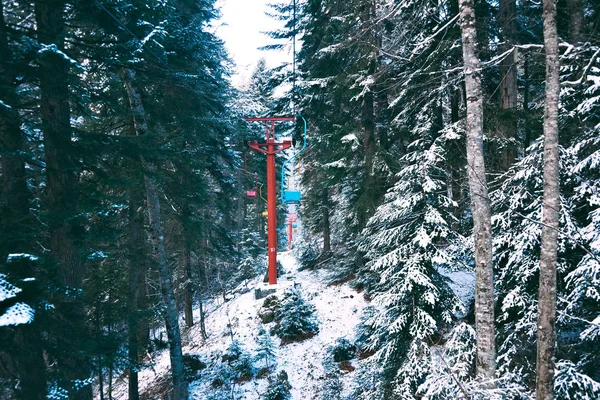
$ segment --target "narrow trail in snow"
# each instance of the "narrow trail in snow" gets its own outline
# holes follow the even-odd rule
[[[273,337],[277,347],[277,371],[286,370],[291,387],[292,399],[302,400],[314,398],[318,391],[323,373],[322,362],[330,345],[334,344],[338,337],[352,337],[366,303],[363,296],[346,284],[331,286],[326,285],[326,270],[307,271],[298,271],[298,264],[292,251],[279,253],[279,259],[286,273],[281,277],[281,281],[292,280],[298,283],[305,299],[315,305],[320,324],[320,333],[314,337],[298,343],[293,343],[281,346],[279,338]],[[199,326],[195,326],[184,332],[184,354],[196,354],[209,355],[216,352],[222,352],[231,344],[230,327],[235,339],[241,342],[245,349],[253,353],[256,347],[254,339],[260,326],[268,330],[273,324],[262,324],[257,314],[265,299],[255,300],[254,291],[250,290],[224,303],[218,298],[219,304],[209,304],[206,320],[206,327],[209,338],[203,341]],[[155,392],[160,381],[164,382],[169,370],[169,355],[167,350],[155,355],[154,367],[142,370],[139,374],[141,392]],[[260,394],[265,392],[268,382],[265,378],[241,383],[242,399],[260,399]],[[193,382],[190,386],[190,399],[206,399],[208,388],[198,382]],[[118,382],[115,399],[125,400],[127,396],[126,379]],[[353,373],[348,373],[341,378],[344,383],[349,383]],[[259,283],[261,277],[250,282],[247,287],[252,288]]]

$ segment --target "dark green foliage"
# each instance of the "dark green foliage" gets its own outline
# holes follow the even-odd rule
[[[296,253],[297,259],[300,265],[299,270],[312,269],[314,268],[321,254],[315,242],[306,242],[302,241],[296,249]]]
[[[324,375],[324,381],[320,388],[318,400],[340,400],[342,397],[343,384],[340,379],[341,375],[340,370],[337,363],[328,354],[323,361]]]
[[[235,339],[226,350],[221,358],[222,362],[229,364],[234,378],[239,381],[251,379],[255,375],[256,371],[252,360],[252,356],[245,350],[240,342]]]
[[[186,373],[186,377],[188,381],[192,381],[198,378],[202,371],[206,369],[208,365],[202,358],[201,356],[194,354],[184,354],[183,360],[185,367]]]
[[[331,356],[334,362],[338,362],[347,361],[355,358],[357,354],[357,346],[346,338],[342,337],[341,338],[337,338],[335,344],[328,347],[327,351]]]
[[[301,292],[297,289],[289,289],[284,292],[281,304],[275,311],[275,319],[276,325],[271,330],[272,333],[280,337],[283,344],[297,341],[301,341],[316,335],[319,331],[319,323],[315,311],[315,307],[303,298]]]
[[[269,387],[264,395],[263,394],[262,400],[290,400],[291,396],[290,389],[291,391],[291,386],[288,380],[288,377],[286,372],[282,370],[277,375],[276,379],[270,382]]]
[[[255,358],[261,365],[261,367],[259,374],[260,375],[266,374],[276,367],[276,359],[275,344],[268,333],[262,328],[260,328],[257,333],[255,339],[257,346]]]

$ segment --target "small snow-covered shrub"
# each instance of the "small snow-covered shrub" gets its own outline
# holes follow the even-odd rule
[[[268,374],[276,365],[276,361],[275,344],[268,333],[262,328],[260,328],[255,339],[257,346],[257,350],[255,356],[255,360],[260,363],[258,375]]]
[[[333,361],[338,362],[347,361],[352,359],[356,357],[357,353],[357,349],[356,345],[346,338],[342,337],[337,339],[334,345],[328,347],[329,354],[331,354]]]
[[[255,368],[250,353],[245,350],[240,342],[236,340],[234,340],[223,355],[221,360],[229,364],[233,373],[233,378],[239,381],[248,380],[255,376],[256,369]]]
[[[340,400],[342,395],[343,385],[342,381],[340,380],[341,374],[337,364],[330,355],[327,355],[323,361],[324,375],[324,381],[319,390],[319,400]]]
[[[183,354],[183,361],[185,370],[186,378],[191,381],[198,377],[200,371],[204,370],[207,366],[207,363],[203,361],[199,355],[193,354]]]
[[[241,262],[235,274],[235,281],[238,282],[245,282],[245,283],[259,275],[258,271],[261,270],[261,266],[260,259],[257,263],[257,260],[251,257],[245,257]]]
[[[278,374],[276,379],[272,382],[271,382],[267,391],[264,395],[262,399],[265,400],[287,400],[291,399],[291,386],[288,380],[288,376],[286,372],[282,370]]]
[[[297,259],[300,265],[299,270],[312,269],[315,267],[318,260],[320,256],[320,251],[317,244],[314,242],[301,242],[298,247],[296,251]]]
[[[304,340],[313,336],[319,332],[319,323],[315,311],[315,307],[304,299],[299,290],[292,288],[285,291],[284,296],[281,302],[281,306],[275,310],[275,318],[276,326],[270,331],[282,339],[283,344]]]

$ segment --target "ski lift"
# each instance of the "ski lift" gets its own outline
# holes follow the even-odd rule
[[[301,192],[296,190],[285,190],[285,169],[286,165],[298,156],[306,147],[307,127],[307,123],[300,113],[297,114],[303,120],[304,124],[303,147],[291,157],[285,161],[282,168],[281,189],[281,199],[284,204],[300,204],[301,198]]]
[[[299,191],[286,190],[283,194],[283,200],[282,200],[284,204],[300,204],[301,196],[301,192]]]
[[[256,173],[252,173],[247,170],[246,161],[246,153],[244,153],[244,172],[255,177],[255,187],[246,191],[246,197],[249,198],[256,198],[258,193],[258,174]]]

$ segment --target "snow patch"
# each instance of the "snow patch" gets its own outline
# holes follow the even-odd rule
[[[34,310],[28,305],[24,303],[17,303],[10,307],[4,314],[0,316],[0,327],[5,326],[18,325],[23,324],[27,324],[33,321],[34,317]]]
[[[307,340],[282,346],[278,337],[272,337],[276,344],[277,362],[276,371],[285,370],[292,388],[291,393],[293,399],[309,399],[316,398],[323,381],[324,372],[322,362],[329,346],[334,344],[338,337],[352,337],[366,303],[363,297],[347,285],[327,286],[326,271],[299,271],[295,257],[292,252],[282,252],[278,257],[286,273],[280,280],[280,285],[285,286],[291,281],[298,282],[304,298],[315,306],[320,325],[319,334]],[[189,330],[182,329],[184,345],[183,353],[208,355],[224,351],[231,343],[231,334],[239,341],[246,350],[255,353],[257,346],[254,339],[260,326],[268,331],[273,324],[262,324],[257,314],[265,299],[255,300],[253,290],[238,295],[225,303],[221,297],[205,304],[207,339],[203,340],[199,325],[196,325]],[[140,393],[147,391],[159,381],[167,378],[170,366],[168,350],[157,354],[153,360],[153,367],[139,372]],[[267,387],[267,380],[263,378],[243,383],[239,387],[242,393],[238,398],[249,400],[259,400]],[[210,394],[206,387],[199,382],[193,382],[189,387],[190,399],[206,400]],[[114,399],[127,399],[127,385],[125,379],[116,386]],[[354,371],[341,376],[346,389],[350,386]],[[248,288],[260,286],[260,277],[248,284]],[[199,318],[198,310],[194,310],[196,322]]]

